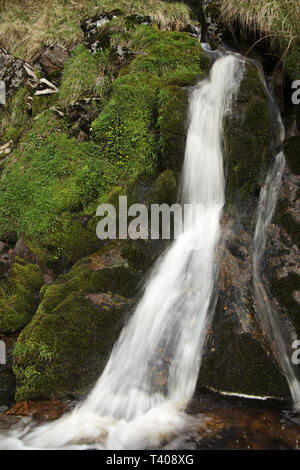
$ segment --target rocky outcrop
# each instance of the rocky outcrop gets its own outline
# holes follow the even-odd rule
[[[206,350],[200,370],[197,386],[198,390],[209,389],[215,391],[256,396],[273,397],[290,400],[289,390],[286,380],[280,371],[273,357],[271,349],[262,332],[256,320],[255,311],[256,307],[252,282],[252,236],[241,225],[239,221],[230,217],[223,221],[222,239],[218,249],[219,275],[217,301],[214,318],[209,335]]]
[[[226,201],[231,210],[236,211],[243,223],[249,227],[252,223],[252,230],[255,223],[255,216],[260,188],[263,184],[272,158],[271,144],[272,134],[272,127],[270,117],[270,108],[267,93],[258,68],[255,64],[247,63],[245,66],[244,75],[236,97],[234,98],[232,110],[224,119],[224,137],[226,153],[227,180]]]

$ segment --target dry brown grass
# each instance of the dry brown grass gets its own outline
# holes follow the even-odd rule
[[[223,19],[227,24],[231,24],[236,20],[246,30],[254,32],[259,36],[267,36],[272,37],[284,47],[296,38],[300,36],[300,0],[223,0],[221,10]]]
[[[170,3],[159,0],[0,0],[0,44],[13,54],[31,61],[37,57],[44,45],[55,43],[70,47],[82,39],[82,32],[80,28],[80,20],[85,17],[119,8],[130,14],[136,13],[140,14],[151,15],[162,29],[176,29],[190,22],[190,10],[183,2]]]

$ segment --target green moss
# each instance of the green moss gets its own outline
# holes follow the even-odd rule
[[[245,203],[250,201],[255,197],[256,187],[260,175],[264,175],[268,169],[271,158],[270,144],[271,140],[271,134],[267,95],[258,70],[256,65],[247,63],[246,70],[230,114],[225,117],[224,122],[224,135],[227,157],[228,178],[227,191],[227,200],[230,205],[238,201]]]
[[[159,95],[160,108],[159,109],[159,117],[158,122],[160,130],[160,145],[161,159],[163,168],[170,168],[175,171],[177,176],[180,174],[184,157],[185,144],[186,138],[186,123],[188,103],[188,91],[177,86],[170,86],[162,89]]]
[[[264,396],[269,396],[280,398],[290,399],[289,389],[285,379],[280,373],[276,367],[271,357],[267,355],[260,344],[248,334],[237,334],[236,324],[228,318],[226,321],[215,321],[213,327],[213,340],[210,342],[208,351],[205,356],[202,364],[200,370],[197,388],[200,390],[209,387],[221,391],[239,393],[244,393],[249,395]]]
[[[187,109],[187,92],[176,85],[167,85],[171,83],[192,83],[206,72],[207,62],[198,40],[184,33],[160,31],[153,27],[138,25],[130,30],[131,48],[138,53],[113,83],[105,100],[92,113],[99,113],[91,126],[91,139],[81,144],[72,136],[75,132],[73,124],[66,117],[60,118],[49,107],[63,103],[67,105],[74,99],[91,93],[100,94],[95,81],[102,73],[109,54],[101,53],[93,55],[81,44],[75,49],[64,70],[59,96],[47,98],[35,97],[33,101],[33,116],[31,128],[24,133],[19,147],[13,151],[8,161],[4,163],[0,189],[0,237],[14,239],[23,234],[32,245],[33,252],[39,253],[43,261],[58,269],[66,269],[80,258],[96,248],[98,241],[96,234],[96,218],[91,218],[100,202],[106,202],[112,189],[118,186],[125,195],[143,174],[155,179],[163,167],[180,171],[183,154],[185,132],[183,125]]]
[[[130,270],[124,266],[124,262],[118,253],[117,245],[110,244],[98,253],[80,261],[67,273],[58,277],[54,283],[43,289],[41,303],[36,314],[31,322],[21,333],[14,352],[14,370],[17,380],[16,400],[48,398],[72,394],[85,393],[94,383],[103,369],[116,339],[123,324],[124,313],[128,307],[128,295],[132,295],[136,288],[136,279]],[[99,295],[94,300],[90,294]]]
[[[39,291],[44,282],[41,272],[38,266],[30,264],[26,264],[20,259],[16,259],[11,269],[9,279],[1,281],[0,298],[0,333],[12,333],[20,331],[32,318],[37,308],[39,301]]]

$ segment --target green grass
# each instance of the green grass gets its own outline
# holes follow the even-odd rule
[[[186,113],[186,101],[181,102],[179,85],[193,83],[206,72],[207,62],[199,42],[185,33],[162,31],[142,24],[132,30],[129,37],[132,50],[144,52],[120,70],[118,78],[106,84],[106,88],[97,88],[98,70],[106,64],[109,56],[108,51],[93,55],[81,44],[74,51],[64,70],[60,93],[50,99],[35,97],[33,105],[33,115],[30,128],[25,127],[19,145],[12,153],[4,166],[0,180],[0,237],[13,241],[22,234],[31,241],[33,249],[46,262],[63,263],[64,267],[69,266],[82,256],[89,253],[97,242],[95,227],[96,219],[93,215],[99,203],[108,200],[113,189],[117,187],[124,194],[135,197],[129,188],[144,174],[156,177],[162,169],[163,154],[169,146],[166,139],[173,139],[172,126],[176,119],[176,130]],[[91,139],[79,144],[75,136],[74,125],[67,118],[60,118],[46,106],[68,105],[73,100],[87,95],[104,93],[105,97],[98,110],[98,115],[91,125]],[[167,131],[161,124],[162,115],[165,113],[167,90],[172,85],[172,111],[168,119],[169,127]],[[178,149],[174,147],[174,156],[170,156],[178,166],[181,160],[177,158]],[[82,216],[93,217],[88,223],[82,223]],[[184,141],[184,131],[180,131],[180,139]],[[174,168],[171,160],[167,168]],[[162,133],[166,133],[166,138],[162,138]]]
[[[12,268],[8,279],[2,279],[0,285],[0,333],[13,333],[18,332],[28,324],[32,318],[35,312],[39,302],[39,292],[44,282],[40,269],[37,265],[27,264],[20,259],[16,259]]]
[[[221,7],[222,16],[226,23],[231,26],[236,21],[244,31],[251,34],[253,47],[258,44],[261,40],[265,40],[278,57],[278,64],[282,64],[290,78],[295,80],[299,78],[300,70],[300,4],[299,0],[223,0]]]
[[[223,18],[229,23],[235,20],[239,21],[245,29],[255,31],[261,35],[272,35],[276,37],[281,41],[285,42],[296,38],[300,33],[300,24],[299,20],[300,10],[300,5],[298,0],[223,0],[221,8]]]

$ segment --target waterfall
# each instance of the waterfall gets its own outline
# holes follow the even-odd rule
[[[144,288],[143,294],[130,320],[116,344],[104,371],[87,399],[72,412],[53,423],[43,425],[30,431],[16,431],[1,442],[2,448],[61,448],[86,447],[91,442],[94,448],[119,449],[145,448],[159,445],[161,439],[185,425],[184,410],[195,390],[203,348],[213,312],[212,297],[217,272],[215,254],[220,232],[220,223],[224,202],[224,184],[222,142],[222,123],[224,114],[230,109],[231,100],[242,78],[244,61],[234,55],[230,54],[217,60],[212,67],[210,78],[195,85],[190,97],[189,121],[182,181],[183,203],[198,206],[196,220],[190,217],[180,238],[172,243],[155,265]]]
[[[253,260],[253,275],[254,291],[257,304],[256,315],[269,342],[273,353],[286,378],[289,385],[295,408],[300,410],[300,383],[296,376],[291,360],[291,349],[292,339],[279,313],[273,309],[271,301],[264,286],[262,275],[262,261],[265,250],[267,238],[267,230],[272,219],[275,210],[283,174],[286,164],[284,153],[281,151],[276,156],[267,176],[265,184],[261,191],[254,239]],[[278,114],[281,131],[280,133],[281,143],[284,139],[284,131],[279,112]]]

